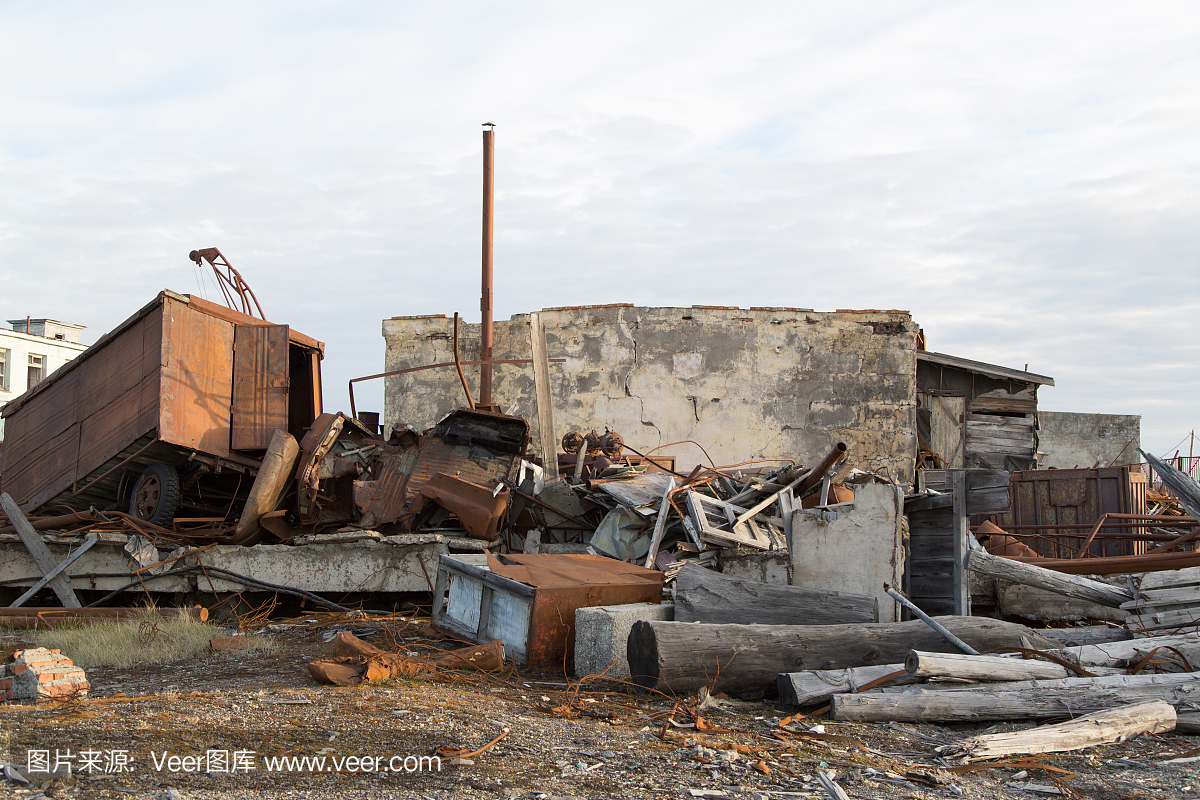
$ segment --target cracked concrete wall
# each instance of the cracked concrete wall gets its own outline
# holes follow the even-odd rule
[[[700,442],[719,466],[757,459],[788,458],[812,464],[839,441],[847,442],[856,465],[868,469],[888,468],[901,482],[911,481],[915,449],[915,325],[906,311],[816,312],[800,309],[655,308],[614,305],[543,310],[549,357],[567,360],[550,366],[556,441],[566,432],[612,429],[641,452],[684,440]],[[384,423],[408,423],[421,431],[466,400],[455,368],[451,367],[386,378]],[[453,320],[442,315],[384,319],[385,371],[453,360]],[[531,365],[499,365],[494,372],[493,402],[530,420],[535,440],[538,435]],[[524,314],[494,324],[494,359],[530,358],[529,316]],[[479,358],[479,325],[460,324],[460,358],[465,361]],[[707,460],[693,444],[665,448],[685,469]],[[472,394],[478,399],[478,366],[464,368]]]
[[[1127,465],[1140,463],[1140,415],[1123,415],[1046,411],[1038,410],[1038,450],[1046,455],[1039,459],[1039,469],[1053,468],[1068,469],[1076,467],[1089,468],[1098,462],[1102,467]]]

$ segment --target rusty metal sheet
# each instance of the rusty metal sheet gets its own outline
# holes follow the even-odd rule
[[[160,397],[160,438],[166,442],[220,457],[228,457],[230,448],[230,412],[232,396],[234,324],[201,312],[180,301],[169,300],[164,307],[161,392]]]
[[[488,555],[488,571],[455,561],[451,555],[441,557],[434,611],[434,626],[471,639],[505,638],[505,647],[513,652],[519,663],[535,668],[558,670],[573,662],[575,610],[585,607],[661,602],[663,573],[599,556],[585,555],[512,555],[498,557]],[[448,620],[450,603],[442,611],[443,590],[454,591],[455,579],[478,611],[469,608],[461,620]],[[522,621],[522,613],[529,614],[524,630],[514,632],[512,623]],[[507,625],[495,625],[500,613],[508,613]]]
[[[427,504],[435,504],[451,512],[457,517],[471,537],[487,541],[495,541],[499,536],[499,528],[508,507],[510,492],[506,486],[497,492],[490,488],[458,479],[444,474],[437,474],[419,491],[410,511],[415,518]]]
[[[367,527],[394,522],[404,514],[404,486],[416,457],[415,451],[400,454],[382,456],[376,460],[377,476],[374,480],[354,481],[354,503],[361,515],[359,524]]]
[[[233,378],[230,432],[232,450],[262,450],[267,448],[274,430],[288,430],[288,378],[289,372],[288,325],[236,325],[233,346]]]
[[[1013,525],[1093,524],[1105,513],[1145,514],[1145,476],[1133,466],[1094,469],[1017,471],[1012,473],[1010,491],[1011,510],[1004,514],[992,515],[991,521],[1003,528]],[[1030,528],[1021,532],[1042,534],[1040,538],[1022,540],[1044,558],[1072,558],[1088,534],[1086,530],[1073,534],[1048,528],[1040,530]],[[1087,552],[1090,557],[1106,557],[1143,554],[1147,543],[1126,539],[1094,539]]]
[[[440,473],[481,485],[490,485],[499,480],[513,482],[530,440],[528,422],[521,418],[467,409],[459,409],[448,414],[422,437],[419,454],[406,487],[406,504],[413,500],[420,489],[435,475]]]

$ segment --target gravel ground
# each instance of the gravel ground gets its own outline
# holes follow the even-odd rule
[[[1076,797],[1117,798],[1200,797],[1200,762],[1160,766],[1160,762],[1200,746],[1196,739],[1167,733],[1070,754],[992,764],[965,773],[936,757],[935,746],[990,729],[986,725],[844,725],[816,715],[778,726],[789,712],[769,704],[725,701],[694,716],[684,701],[619,693],[593,686],[573,693],[561,676],[521,672],[499,677],[460,673],[356,687],[322,687],[309,678],[306,663],[325,651],[324,640],[335,628],[273,627],[269,632],[283,647],[275,654],[222,653],[164,666],[88,670],[94,691],[87,701],[49,705],[0,707],[0,758],[24,769],[30,750],[48,751],[52,767],[57,752],[76,767],[70,778],[31,774],[31,786],[0,782],[0,797],[65,798],[409,798],[424,797],[551,798],[828,797],[815,778],[818,770],[831,771],[850,798],[959,797],[998,798]],[[507,736],[491,748],[460,763],[446,756],[438,772],[427,761],[419,771],[405,771],[443,747],[480,748],[507,730]],[[324,771],[281,771],[273,758],[325,757]],[[221,751],[242,752],[241,769],[223,770]],[[11,635],[2,642],[6,651],[23,644]],[[112,772],[124,753],[130,769]]]

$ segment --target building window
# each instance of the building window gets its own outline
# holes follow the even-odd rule
[[[8,364],[10,351],[6,349],[0,349],[0,391],[9,391],[8,378]]]
[[[45,372],[45,355],[28,354],[28,379],[27,388],[31,389],[43,380]]]

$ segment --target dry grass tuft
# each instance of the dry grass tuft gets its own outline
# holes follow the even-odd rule
[[[169,619],[148,615],[144,618],[110,623],[29,631],[29,637],[37,647],[58,648],[77,665],[85,669],[101,666],[128,667],[137,663],[160,664],[171,663],[202,654],[211,638],[222,635],[220,629],[210,623],[197,621],[185,616]]]

